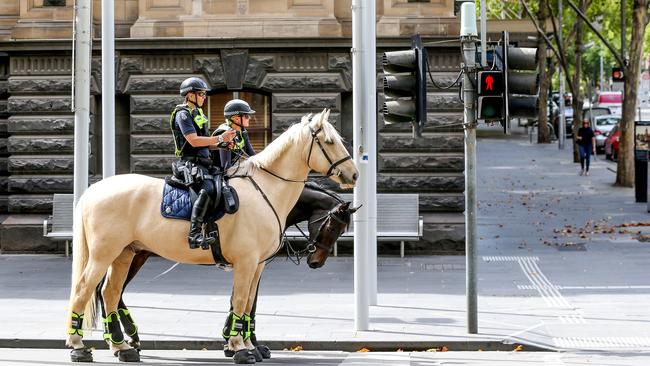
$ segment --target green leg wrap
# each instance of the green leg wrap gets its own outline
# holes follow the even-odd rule
[[[251,318],[245,314],[241,317],[238,316],[232,312],[230,312],[223,329],[222,335],[226,341],[231,337],[241,335],[245,340],[249,338],[251,334],[246,330],[248,329],[247,324],[245,320],[246,317]]]
[[[68,330],[68,334],[73,335],[71,334],[76,334],[83,337],[83,322],[84,314],[78,314],[74,312],[72,312],[71,321],[71,326]]]
[[[124,330],[124,333],[130,337],[136,334],[138,330],[137,326],[132,318],[128,309],[118,309],[118,316]]]
[[[249,315],[245,314],[244,314],[243,318],[244,322],[244,327],[245,331],[244,335],[244,339],[249,339],[254,334],[255,322]]]
[[[124,342],[124,336],[120,327],[120,324],[118,320],[118,316],[116,312],[110,312],[107,317],[103,319],[104,333],[103,337],[105,341],[109,341],[114,344],[120,344]]]

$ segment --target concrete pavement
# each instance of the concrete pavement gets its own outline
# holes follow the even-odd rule
[[[596,160],[588,177],[577,176],[579,168],[571,161],[570,149],[559,152],[556,145],[529,144],[525,135],[478,139],[479,189],[479,335],[466,334],[465,293],[465,258],[457,256],[382,257],[378,267],[378,305],[370,308],[371,331],[354,332],[353,262],[351,257],[330,258],[323,269],[313,270],[278,259],[268,266],[263,277],[258,308],[258,337],[276,350],[301,345],[307,350],[334,350],[353,351],[363,347],[373,350],[420,350],[446,347],[450,350],[511,350],[523,343],[523,350],[608,351],[642,353],[650,349],[649,321],[650,283],[646,276],[650,255],[649,244],[636,241],[637,231],[646,231],[649,227],[629,227],[631,222],[650,222],[645,204],[635,203],[633,189],[613,187],[612,163]],[[228,310],[232,274],[209,267],[179,265],[167,275],[156,277],[173,264],[163,259],[151,259],[127,290],[125,300],[139,326],[144,349],[220,349],[220,331]],[[60,256],[1,255],[0,264],[0,347],[63,347],[65,315],[69,291],[70,261]],[[101,346],[101,330],[85,337]]]

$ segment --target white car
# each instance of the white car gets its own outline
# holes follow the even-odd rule
[[[617,115],[604,115],[600,116],[594,116],[594,131],[596,142],[596,147],[597,151],[603,151],[605,147],[605,141],[608,135],[611,131],[620,121],[621,117]]]

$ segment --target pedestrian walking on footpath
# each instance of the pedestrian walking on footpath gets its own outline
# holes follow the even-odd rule
[[[589,119],[583,119],[582,127],[578,130],[576,138],[579,150],[580,158],[581,169],[580,176],[589,175],[590,158],[592,151],[595,156],[596,152],[596,148],[595,135],[590,125]]]

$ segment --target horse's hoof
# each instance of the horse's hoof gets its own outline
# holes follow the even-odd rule
[[[91,350],[87,348],[80,348],[78,349],[73,349],[70,353],[71,361],[74,362],[93,362],[93,359]]]
[[[256,363],[257,362],[261,362],[263,361],[263,357],[259,350],[256,348],[254,348],[250,350],[253,355],[254,355]]]
[[[255,364],[256,360],[256,358],[251,351],[247,349],[243,349],[243,350],[236,351],[233,357],[235,364]]]
[[[234,356],[235,355],[235,351],[228,348],[228,344],[224,344],[224,353],[225,357],[229,357],[230,358]]]
[[[134,348],[129,348],[131,349],[119,350],[118,353],[118,357],[119,361],[124,362],[140,362],[140,356],[138,351]]]
[[[131,340],[133,341],[128,342],[128,344],[139,352],[141,351],[141,346],[139,341],[135,341]]]
[[[264,345],[259,345],[257,346],[256,347],[257,351],[261,354],[264,359],[270,359],[271,357],[271,353],[270,348]]]

